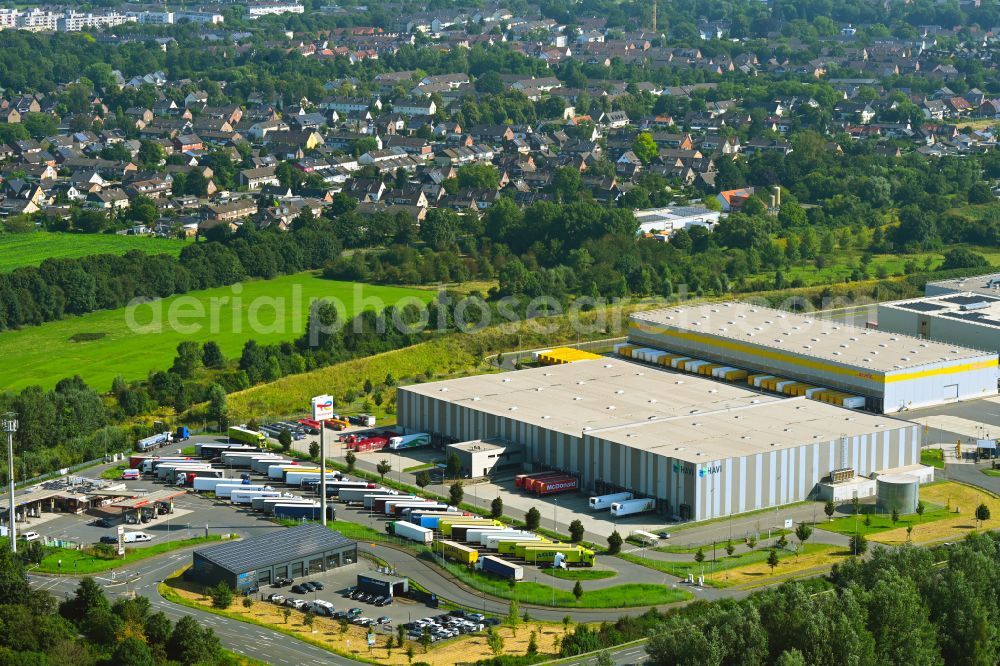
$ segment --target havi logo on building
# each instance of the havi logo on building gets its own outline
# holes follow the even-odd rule
[[[721,467],[720,465],[711,465],[711,466],[699,468],[698,473],[699,478],[703,478],[709,475],[716,474],[720,471]]]

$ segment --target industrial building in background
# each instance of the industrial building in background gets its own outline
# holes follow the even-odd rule
[[[692,362],[758,373],[754,384],[765,388],[778,387],[793,389],[810,398],[830,388],[851,397],[863,398],[863,406],[871,411],[888,413],[936,405],[956,400],[986,397],[997,394],[997,354],[889,332],[858,327],[747,303],[725,302],[683,307],[672,307],[632,314],[629,323],[629,344],[674,354],[671,367],[691,370]],[[841,397],[838,404],[847,404]]]
[[[866,476],[919,463],[921,427],[885,416],[844,409],[805,398],[783,398],[754,391],[744,383],[737,385],[615,358],[604,358],[498,374],[485,375],[400,387],[397,394],[397,422],[409,431],[428,432],[441,444],[479,440],[503,441],[522,446],[531,471],[555,470],[579,478],[578,488],[598,494],[627,490],[637,498],[654,498],[656,512],[684,519],[700,520],[782,505],[806,499],[835,471]]]
[[[989,296],[976,292],[964,292],[878,304],[878,317],[879,329],[954,345],[985,350],[994,353],[1000,352],[1000,295]]]
[[[972,293],[1000,298],[1000,273],[995,273],[976,276],[951,279],[926,283],[925,290],[925,296],[938,296],[954,294]]]

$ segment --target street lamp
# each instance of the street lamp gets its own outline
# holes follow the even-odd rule
[[[3,414],[0,427],[7,435],[8,451],[9,504],[8,514],[9,524],[9,536],[12,552],[17,553],[15,518],[15,495],[14,472],[13,443],[13,437],[17,430],[18,426],[17,414],[10,412]]]

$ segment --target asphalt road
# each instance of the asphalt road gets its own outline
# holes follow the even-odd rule
[[[210,627],[220,639],[223,646],[230,650],[272,664],[300,664],[305,665],[338,664],[344,666],[355,666],[358,662],[337,655],[281,633],[194,609],[176,605],[162,598],[156,588],[159,582],[189,561],[191,551],[183,549],[116,573],[114,581],[108,577],[96,578],[103,585],[109,597],[122,596],[133,592],[149,599],[154,611],[163,611],[173,622],[184,616],[193,616],[201,626]],[[71,577],[30,576],[33,587],[48,590],[60,599],[73,595],[79,579]],[[127,583],[120,580],[127,575]]]

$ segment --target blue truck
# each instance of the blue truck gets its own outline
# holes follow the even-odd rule
[[[523,567],[509,562],[498,557],[489,555],[479,558],[477,565],[481,570],[504,578],[517,581],[523,579]]]
[[[313,505],[303,504],[276,504],[273,509],[273,515],[278,518],[302,519],[319,521],[322,517],[321,505],[317,504]],[[327,520],[335,520],[335,506],[327,505]]]
[[[187,427],[181,426],[177,428],[177,429],[174,435],[174,441],[187,441],[190,437],[190,431]]]

